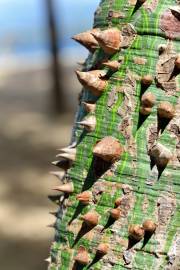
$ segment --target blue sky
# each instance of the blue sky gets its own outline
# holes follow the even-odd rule
[[[44,0],[0,0],[0,49],[10,46],[11,43],[15,52],[22,50],[39,49],[47,46],[47,40],[46,25]],[[63,39],[62,44],[63,47],[68,46],[76,46],[70,41],[70,37],[74,34],[79,32],[84,31],[92,26],[93,18],[93,14],[100,0],[54,0],[57,6],[56,11],[57,16],[58,28],[60,32]]]
[[[18,26],[21,27],[37,23],[42,23],[41,20],[44,16],[43,11],[45,5],[44,4],[45,0],[0,0],[0,25],[6,28],[14,28]],[[57,14],[61,16],[65,23],[67,23],[69,26],[76,21],[81,19],[84,20],[84,19],[89,21],[89,18],[93,18],[93,13],[99,1],[97,0],[54,0],[54,2],[57,6]]]

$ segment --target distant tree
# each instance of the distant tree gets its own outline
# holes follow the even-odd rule
[[[57,219],[54,225],[55,231],[55,239],[51,248],[49,270],[59,269],[63,270],[76,269],[111,270],[129,269],[146,270],[180,270],[180,185],[179,181],[180,155],[180,101],[179,96],[180,82],[179,78],[180,66],[180,0],[115,0],[102,0],[95,14],[94,29],[77,35],[73,38],[90,50],[90,54],[83,66],[82,71],[77,71],[77,77],[84,87],[79,98],[80,104],[73,132],[71,146],[61,149],[60,160],[52,163],[60,168],[61,172],[54,172],[60,181],[60,185],[53,188],[61,193],[49,198],[60,206],[56,214]]]
[[[55,9],[55,1],[53,0],[45,0],[46,2],[47,13],[48,19],[49,30],[50,42],[50,46],[52,58],[52,63],[51,67],[53,84],[52,88],[53,92],[53,105],[55,109],[56,112],[60,112],[64,111],[65,107],[65,102],[63,94],[62,80],[62,76],[61,67],[58,55],[59,53],[58,43],[59,43],[57,28],[56,22]]]

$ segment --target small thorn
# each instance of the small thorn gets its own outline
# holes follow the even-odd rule
[[[63,192],[69,194],[73,192],[74,190],[74,186],[72,182],[67,183],[62,185],[56,186],[52,189],[54,190]]]
[[[93,154],[96,156],[101,158],[105,161],[109,162],[113,162],[119,159],[123,153],[124,151],[124,149],[117,139],[113,137],[109,136],[105,137],[96,143],[96,144],[93,149]]]
[[[67,170],[71,167],[72,164],[70,160],[66,159],[61,159],[63,160],[59,160],[51,162],[51,164],[60,168],[66,171]]]
[[[141,83],[146,86],[150,86],[151,85],[153,81],[153,77],[152,76],[148,74],[149,75],[144,75],[141,79]]]
[[[121,210],[119,208],[115,208],[110,210],[110,215],[114,220],[118,220],[121,214]]]
[[[50,263],[51,263],[51,257],[49,257],[44,260],[44,261]]]
[[[76,157],[77,156],[73,154],[75,153],[70,154],[72,153],[61,153],[55,156],[58,157],[59,157],[70,160],[71,161],[75,161]]]
[[[97,212],[93,211],[91,211],[87,213],[82,217],[83,220],[86,224],[87,225],[91,227],[93,226],[93,227],[97,225],[99,220],[99,216]]]
[[[96,124],[96,117],[94,116],[90,116],[86,118],[82,121],[76,123],[79,124],[83,126],[84,126],[85,129],[89,132],[91,132],[95,130]]]
[[[97,74],[95,73],[98,71],[90,71],[86,72],[76,71],[75,72],[79,81],[83,86],[89,90],[96,96],[100,96],[105,89],[107,84],[107,81],[103,79],[100,78],[100,75],[99,70]]]
[[[141,226],[136,224],[132,224],[131,226],[130,224],[129,231],[129,236],[134,239],[138,241],[140,241],[144,236],[144,230]]]
[[[120,49],[122,38],[121,33],[118,29],[114,28],[109,28],[109,29],[102,31],[100,31],[96,33],[92,33],[92,34],[97,41],[98,41],[99,45],[104,51],[105,53],[110,54],[110,55],[115,53]]]
[[[161,102],[158,107],[157,109],[158,113],[158,116],[161,118],[165,118],[170,120],[171,119],[175,116],[175,109],[173,105],[171,103],[164,101],[165,102]]]
[[[51,164],[57,166],[57,165],[59,161],[52,161]]]
[[[109,249],[109,245],[105,243],[100,243],[97,248],[97,254],[101,255],[102,256],[106,255],[107,254]]]
[[[88,71],[89,74],[99,78],[101,79],[105,77],[107,75],[107,71],[103,69],[104,70],[100,69],[101,70],[98,69],[96,70],[92,70]]]
[[[76,156],[76,148],[72,148],[66,147],[64,148],[58,149],[58,151],[60,151],[64,153],[75,154]]]
[[[145,232],[154,233],[156,229],[157,226],[152,220],[148,219],[149,220],[145,220],[143,223],[143,227],[145,231]]]
[[[143,115],[148,115],[152,112],[152,108],[151,107],[147,107],[141,106],[140,109],[140,113]]]
[[[90,113],[88,112],[95,112],[96,106],[96,104],[89,103],[83,102],[81,102],[81,104],[83,104],[86,111],[86,112]]]
[[[77,200],[79,200],[81,203],[86,205],[90,203],[92,199],[92,192],[88,191],[85,191],[81,193],[76,196]]]
[[[115,61],[111,61],[103,62],[102,64],[107,67],[111,69],[112,71],[116,71],[120,68],[121,64],[119,61],[113,60]]]
[[[51,211],[48,213],[56,217],[57,219],[58,215],[58,212],[54,211],[56,212]]]
[[[122,199],[123,198],[117,198],[115,201],[115,206],[117,207],[121,205]]]
[[[90,52],[94,52],[99,46],[97,41],[96,40],[93,36],[92,34],[93,32],[95,33],[99,31],[99,29],[92,29],[90,30],[73,36],[72,39],[79,43],[89,50]]]
[[[141,98],[141,103],[143,107],[151,107],[149,108],[153,107],[156,101],[156,98],[154,94],[150,92],[146,92],[148,93],[144,93]]]
[[[56,228],[56,223],[52,223],[52,224],[47,225],[47,227],[52,228]]]
[[[170,150],[163,145],[159,143],[158,143],[153,146],[152,147],[150,151],[150,156],[154,158],[155,161],[158,166],[162,167],[166,166],[171,159],[172,158],[172,154],[171,154]]]
[[[74,258],[74,259],[78,264],[83,265],[87,265],[90,261],[90,257],[85,247],[81,246],[79,246],[77,253],[77,254]]]

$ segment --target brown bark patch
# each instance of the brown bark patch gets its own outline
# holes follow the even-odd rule
[[[180,26],[180,20],[172,14],[172,12],[168,9],[169,10],[165,10],[165,11],[161,16],[160,22],[160,26],[161,30],[165,32],[167,38],[172,39],[174,39],[180,37],[180,30],[179,32]]]
[[[129,71],[128,71],[125,79],[120,91],[124,93],[124,100],[118,110],[118,114],[122,117],[122,120],[118,127],[118,130],[122,133],[126,140],[127,146],[127,151],[132,155],[134,155],[136,151],[136,146],[135,141],[132,135],[133,123],[132,118],[132,114],[135,108],[136,101],[135,98],[136,81],[135,74],[133,74]]]
[[[151,2],[147,1],[144,5],[144,8],[150,12],[153,12],[157,6],[158,5],[158,1],[160,0],[151,0]]]
[[[150,169],[150,173],[147,178],[146,183],[147,185],[151,185],[151,186],[155,184],[155,183],[158,179],[159,177],[159,173],[158,169],[156,165],[154,165],[152,169],[151,171]]]
[[[103,261],[102,270],[112,269],[114,265],[116,265],[117,264],[119,260],[119,256],[120,256],[119,254],[115,254],[115,252],[114,252],[111,250],[110,250],[107,255],[103,258],[102,263]]]
[[[158,199],[156,216],[157,222],[157,226],[158,224],[155,234],[155,241],[157,241],[157,246],[156,244],[155,250],[156,254],[159,258],[156,263],[157,265],[157,269],[159,269],[161,262],[161,255],[163,254],[164,250],[164,246],[166,245],[167,233],[167,228],[171,219],[174,214],[176,207],[176,199],[174,194],[169,192],[163,192],[159,198]]]
[[[176,93],[177,89],[176,82],[176,78],[174,74],[173,76],[174,67],[174,63],[176,58],[176,54],[173,49],[172,47],[172,43],[170,42],[169,42],[165,50],[159,57],[156,68],[156,78],[157,86],[165,90],[168,95],[173,95]]]
[[[158,220],[159,226],[165,227],[169,222],[172,215],[173,216],[176,206],[176,200],[174,195],[170,195],[172,196],[166,194],[166,196],[164,193],[164,196],[161,196],[158,201]]]
[[[128,245],[128,239],[119,238],[118,242],[116,243],[118,243],[123,247],[126,249],[127,249]]]
[[[107,104],[110,109],[114,104],[115,104],[118,99],[118,95],[117,88],[116,87],[112,87],[114,88],[109,92],[108,99],[108,103]]]
[[[136,79],[134,75],[131,71],[128,70],[127,73],[126,77],[123,84],[121,88],[121,92],[124,93],[124,100],[123,104],[119,107],[118,112],[119,115],[124,118],[124,117],[129,115],[134,111],[135,105],[135,95],[136,83]]]
[[[124,13],[111,10],[110,10],[108,14],[108,19],[115,18],[119,19],[124,18],[125,18],[125,14]]]
[[[143,199],[142,209],[143,213],[146,213],[148,209],[149,205],[149,203],[148,196],[146,195],[144,195],[144,201]]]
[[[132,127],[131,129],[132,119],[131,121],[130,117],[126,116],[127,117],[124,117],[121,123],[118,128],[118,129],[123,135],[126,139],[127,140],[129,140],[131,136],[131,131]]]
[[[147,61],[147,59],[140,57],[134,57],[133,60],[135,64],[141,65],[145,65]]]
[[[121,211],[121,217],[113,224],[112,228],[114,233],[113,237],[116,237],[116,234],[117,236],[120,229],[120,228],[128,225],[128,222],[127,217],[129,213],[133,208],[135,203],[135,196],[132,191],[131,193],[127,194],[125,194],[122,198],[122,200],[120,206],[118,207]]]
[[[172,120],[168,126],[168,131],[169,131],[172,138],[176,140],[176,148],[175,155],[173,160],[173,164],[175,167],[179,167],[180,165],[180,134],[180,117],[179,119],[180,111],[180,98],[176,106],[176,114],[174,118]]]
[[[178,232],[175,236],[173,240],[173,242],[169,251],[167,255],[167,259],[168,261],[166,267],[165,265],[165,270],[172,270],[179,269],[180,263],[180,233],[179,229]]]
[[[122,189],[124,194],[129,194],[133,192],[133,189],[130,185],[126,184],[122,184]]]
[[[177,154],[177,158],[180,163],[180,142],[179,142],[176,147]]]
[[[125,47],[125,48],[130,46],[134,40],[136,36],[136,31],[133,25],[132,24],[128,24],[122,28],[121,36],[122,35],[121,47]]]
[[[72,221],[70,225],[69,225],[67,229],[69,230],[67,231],[74,233],[72,234],[77,235],[80,230],[80,229],[82,225],[82,221],[76,219]]]
[[[113,182],[109,182],[102,180],[101,180],[97,182],[93,185],[92,190],[94,201],[96,204],[97,202],[98,201],[100,197],[103,192],[106,192],[106,194],[111,194],[111,196],[114,196],[117,190],[117,188],[119,189],[121,188],[121,184],[120,184]]]
[[[127,116],[125,117],[124,117],[122,121],[118,127],[118,129],[122,134],[125,138],[127,142],[127,148],[126,150],[132,155],[134,155],[136,151],[136,145],[133,135],[132,137],[132,133],[133,123],[132,118],[131,118]]]
[[[121,212],[121,216],[124,216],[126,218],[130,209],[132,209],[134,202],[135,201],[134,198],[133,194],[126,194],[128,195],[124,195],[122,198],[122,199],[119,209],[120,207]]]
[[[129,250],[125,250],[123,253],[123,258],[125,262],[125,266],[126,265],[130,266],[127,268],[131,269],[132,267],[132,265],[131,264],[135,255],[135,251],[131,249]]]
[[[151,124],[147,130],[147,143],[148,153],[152,147],[157,139],[158,138],[157,123],[153,124]]]
[[[100,228],[97,227],[99,226],[95,227],[91,230],[87,232],[88,233],[84,235],[84,238],[90,241],[94,240],[92,239],[95,238],[96,235],[100,234],[101,229],[102,230],[101,226]]]

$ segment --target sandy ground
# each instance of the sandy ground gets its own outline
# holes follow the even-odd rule
[[[47,69],[36,71],[25,71],[20,73],[16,72],[9,74],[0,75],[0,153],[0,237],[0,259],[1,265],[0,269],[5,270],[39,270],[47,268],[44,260],[48,255],[50,244],[53,239],[54,233],[52,229],[46,227],[47,224],[52,223],[55,219],[47,213],[57,208],[47,199],[47,195],[54,193],[49,189],[58,183],[56,179],[47,173],[54,168],[49,164],[54,158],[57,149],[69,143],[74,114],[77,104],[77,97],[80,87],[76,80],[72,70],[64,69],[64,84],[66,84],[66,98],[69,102],[69,111],[57,117],[51,112],[50,77]]]

